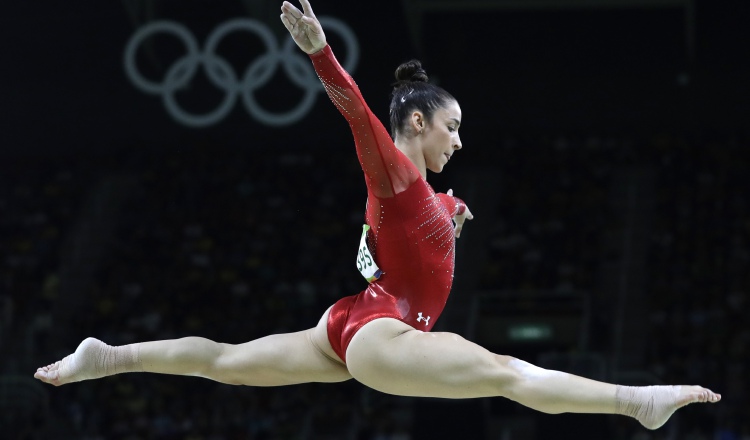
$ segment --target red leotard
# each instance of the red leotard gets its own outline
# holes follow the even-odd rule
[[[329,340],[334,350],[344,361],[347,347],[355,333],[368,322],[383,317],[394,318],[423,331],[430,331],[446,304],[453,280],[455,239],[451,218],[459,211],[461,201],[445,194],[436,194],[409,159],[396,148],[385,127],[370,110],[352,78],[338,63],[328,45],[322,50],[310,56],[315,69],[332,101],[350,124],[368,190],[366,221],[371,228],[368,234],[368,246],[377,264],[383,272],[382,276],[357,295],[342,298],[332,306],[327,325]]]

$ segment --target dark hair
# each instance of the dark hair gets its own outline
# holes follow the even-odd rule
[[[428,82],[428,77],[419,60],[411,60],[400,65],[395,72],[396,81],[392,93],[389,113],[390,117],[391,135],[394,139],[398,133],[402,133],[406,122],[413,111],[417,110],[423,113],[427,121],[431,121],[435,111],[440,108],[455,100],[453,96],[440,87]]]

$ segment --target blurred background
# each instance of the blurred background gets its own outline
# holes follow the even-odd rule
[[[357,439],[368,440],[449,439],[629,439],[750,440],[748,371],[750,264],[749,118],[748,3],[699,0],[394,0],[357,4],[318,0],[312,6],[325,23],[331,47],[357,81],[372,110],[385,122],[394,69],[403,61],[419,57],[432,79],[457,97],[463,109],[462,149],[442,174],[429,176],[434,189],[463,197],[476,215],[458,242],[454,291],[435,330],[456,332],[491,349],[544,366],[620,384],[701,384],[723,394],[721,404],[686,407],[658,432],[648,432],[630,418],[600,415],[543,415],[501,398],[457,401],[395,397],[372,391],[353,381],[334,385],[311,384],[277,388],[233,387],[195,378],[127,374],[56,388],[34,381],[34,370],[68,354],[88,335],[115,344],[196,335],[230,343],[312,327],[331,303],[366,287],[353,262],[363,220],[366,193],[348,125],[323,93],[305,55],[286,45],[286,32],[278,18],[280,2],[263,0],[125,0],[118,2],[39,0],[6,4],[2,20],[0,170],[0,437],[11,439]]]

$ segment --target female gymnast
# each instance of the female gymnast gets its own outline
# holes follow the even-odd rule
[[[230,385],[275,386],[312,382],[340,382],[353,378],[375,390],[396,395],[453,398],[501,396],[546,413],[588,413],[621,414],[633,417],[649,430],[661,427],[678,408],[694,402],[718,402],[722,396],[700,386],[665,386],[631,387],[599,382],[557,371],[546,370],[509,356],[495,354],[455,334],[430,332],[446,303],[453,279],[455,242],[466,220],[473,219],[470,209],[450,192],[437,195],[425,180],[427,171],[440,172],[462,145],[458,132],[462,115],[457,101],[444,90],[429,83],[419,63],[413,60],[398,67],[390,108],[391,136],[368,107],[353,80],[337,62],[308,0],[300,0],[303,12],[285,0],[281,8],[281,20],[301,50],[308,54],[330,98],[350,124],[368,191],[366,221],[356,261],[370,283],[365,291],[338,301],[324,313],[316,327],[295,333],[272,335],[235,346],[196,337],[111,346],[91,337],[84,340],[73,353],[53,364],[38,369],[34,376],[47,383],[58,385],[128,372],[145,372],[203,377]]]

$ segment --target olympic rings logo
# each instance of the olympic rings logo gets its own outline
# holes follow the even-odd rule
[[[217,123],[228,115],[240,97],[249,114],[262,123],[272,126],[286,126],[300,121],[311,109],[319,92],[324,90],[308,58],[301,53],[289,35],[281,47],[268,27],[259,21],[247,18],[239,18],[224,22],[215,28],[207,38],[205,47],[201,50],[193,34],[184,25],[171,21],[154,21],[139,28],[128,41],[124,55],[124,65],[127,76],[137,88],[148,94],[161,95],[165,108],[172,117],[181,124],[192,127],[206,127]],[[169,67],[162,81],[156,82],[143,76],[136,65],[136,55],[143,42],[154,34],[171,34],[183,43],[186,53]],[[257,34],[267,50],[248,66],[240,79],[228,61],[215,53],[219,44],[228,34],[240,31]],[[174,95],[189,84],[201,65],[211,84],[224,91],[225,95],[220,104],[213,110],[203,114],[191,113],[182,108]],[[262,107],[255,97],[255,91],[268,84],[280,65],[288,78],[305,92],[299,104],[285,112],[271,112]],[[342,38],[348,58],[341,64],[350,74],[358,66],[359,48],[355,34],[344,22],[332,17],[319,17],[321,24],[328,31],[333,31]]]

